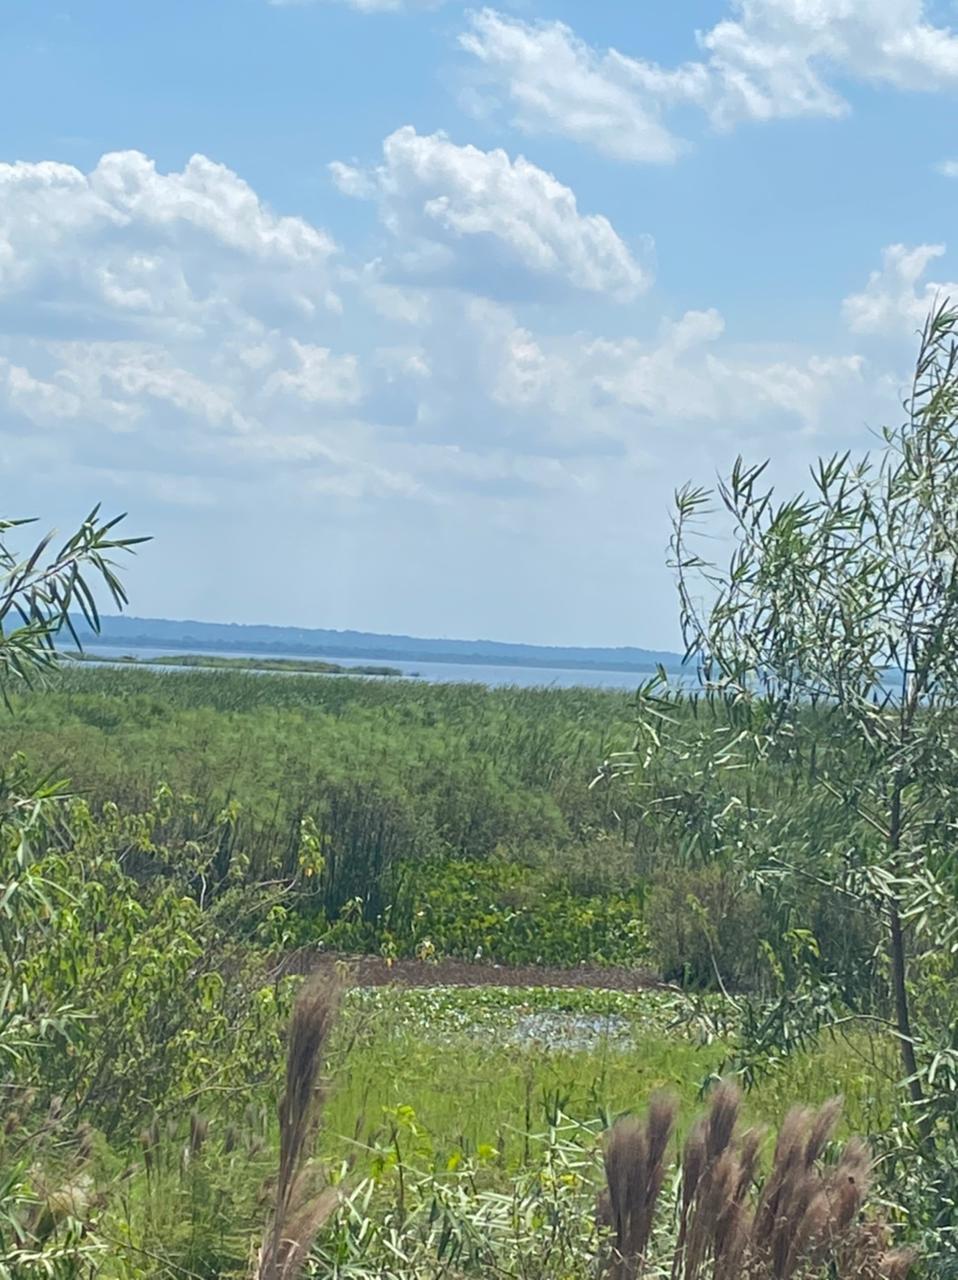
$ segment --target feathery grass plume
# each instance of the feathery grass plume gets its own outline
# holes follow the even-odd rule
[[[700,1183],[689,1227],[683,1264],[685,1280],[697,1280],[710,1256],[719,1260],[727,1233],[723,1226],[733,1202],[732,1197],[739,1175],[738,1163],[733,1150],[726,1148],[710,1163]]]
[[[653,1097],[644,1123],[632,1117],[621,1118],[613,1128],[606,1147],[605,1165],[608,1188],[608,1213],[615,1235],[615,1249],[612,1272],[616,1280],[626,1280],[639,1274],[651,1233],[655,1210],[665,1173],[665,1158],[676,1115],[676,1102],[665,1095],[660,1094]]]
[[[808,1168],[820,1158],[833,1134],[841,1114],[843,1103],[842,1097],[834,1097],[824,1103],[816,1114],[812,1118],[805,1150],[805,1164]]]
[[[772,1169],[764,1184],[759,1199],[753,1236],[756,1242],[770,1244],[777,1223],[781,1216],[780,1207],[783,1201],[788,1201],[799,1170],[803,1167],[807,1139],[806,1132],[809,1120],[809,1113],[806,1108],[794,1107],[787,1112],[778,1134],[773,1159]]]
[[[755,1182],[763,1134],[762,1130],[758,1128],[753,1128],[746,1131],[742,1136],[739,1148],[739,1177],[734,1196],[736,1203],[742,1204],[751,1188]]]
[[[318,978],[308,982],[300,992],[293,1011],[287,1047],[285,1086],[279,1105],[280,1153],[273,1217],[256,1261],[254,1280],[294,1280],[301,1272],[316,1235],[335,1207],[337,1195],[331,1188],[316,1190],[307,1161],[309,1148],[319,1125],[322,1097],[320,1074],[323,1054],[338,1006],[338,990],[330,981]]]
[[[685,1144],[682,1161],[681,1199],[679,1231],[672,1264],[672,1280],[676,1280],[682,1269],[687,1242],[693,1204],[707,1164],[706,1130],[705,1121],[700,1119],[693,1125]]]
[[[677,1112],[677,1102],[673,1097],[660,1092],[652,1096],[646,1122],[647,1160],[646,1195],[645,1212],[651,1224],[665,1174],[665,1159]]]
[[[716,1242],[715,1280],[739,1280],[753,1222],[753,1216],[745,1201],[755,1180],[762,1137],[761,1131],[753,1128],[747,1131],[741,1138],[735,1160],[736,1175],[729,1202],[723,1212],[720,1230]]]
[[[730,1081],[721,1081],[712,1094],[706,1129],[706,1148],[709,1162],[716,1160],[728,1147],[737,1122],[741,1103],[740,1090]]]
[[[624,1280],[637,1274],[638,1255],[634,1245],[642,1230],[642,1217],[644,1212],[647,1153],[645,1134],[640,1122],[634,1116],[618,1120],[607,1143],[605,1155],[605,1169],[608,1186],[612,1226],[615,1234],[615,1254],[611,1273],[615,1280]]]
[[[693,1125],[684,1147],[678,1197],[678,1233],[671,1261],[671,1280],[796,1280],[827,1275],[834,1280],[905,1280],[914,1260],[913,1252],[889,1248],[890,1233],[880,1221],[861,1222],[861,1213],[870,1184],[871,1156],[865,1143],[850,1138],[831,1163],[821,1162],[840,1115],[840,1100],[830,1100],[817,1111],[792,1108],[781,1127],[768,1177],[753,1198],[762,1135],[754,1130],[737,1135],[740,1095],[728,1082],[714,1092],[707,1117]],[[643,1273],[664,1166],[652,1160],[653,1149],[662,1162],[666,1144],[653,1146],[651,1118],[645,1129],[633,1120],[614,1127],[605,1156],[612,1224],[616,1232],[617,1252],[611,1271],[614,1280],[632,1280]]]
[[[787,1277],[793,1274],[800,1261],[813,1259],[823,1245],[840,1234],[838,1220],[833,1220],[832,1205],[826,1182],[816,1167],[840,1114],[841,1101],[833,1098],[817,1112],[796,1108],[788,1114],[777,1144],[772,1169],[762,1195],[753,1238],[753,1252],[764,1258],[775,1276]],[[862,1201],[863,1188],[853,1198],[853,1217]],[[857,1147],[852,1155],[856,1169],[861,1162]]]
[[[194,1111],[190,1114],[189,1131],[189,1148],[191,1155],[198,1155],[206,1140],[209,1130],[209,1121]]]
[[[743,1179],[741,1166],[731,1146],[741,1103],[740,1093],[733,1083],[722,1081],[711,1095],[709,1115],[693,1128],[686,1143],[683,1158],[682,1194],[679,1233],[673,1260],[672,1276],[695,1280],[717,1241],[719,1258],[737,1237],[741,1225],[735,1208],[738,1189]]]

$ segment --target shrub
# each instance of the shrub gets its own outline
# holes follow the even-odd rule
[[[699,869],[689,868],[661,873],[653,880],[646,907],[646,923],[652,957],[664,979],[701,989],[722,984],[730,988],[752,988],[759,980],[761,968],[761,940],[764,924],[761,898],[742,884],[742,879],[716,863]]]

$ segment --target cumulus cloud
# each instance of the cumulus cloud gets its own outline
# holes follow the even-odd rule
[[[107,153],[90,173],[55,162],[0,164],[0,326],[10,313],[20,328],[31,323],[45,329],[58,315],[66,326],[164,329],[196,334],[227,316],[268,315],[281,311],[305,315],[339,305],[330,282],[330,262],[337,249],[330,235],[300,218],[274,215],[243,180],[226,167],[199,155],[191,158],[181,172],[159,173],[154,162],[137,151]]]
[[[580,212],[572,191],[527,161],[403,130],[386,140],[382,164],[366,171],[339,165],[334,174],[344,190],[375,201],[390,244],[383,261],[339,266],[332,238],[318,226],[272,212],[241,178],[209,160],[192,160],[180,173],[162,174],[138,152],[106,157],[88,174],[63,165],[9,166],[0,172],[0,222],[5,250],[0,266],[0,396],[5,454],[63,467],[73,486],[80,471],[158,504],[227,513],[266,500],[309,511],[313,504],[401,503],[453,509],[463,495],[501,515],[512,500],[594,502],[607,486],[652,465],[685,468],[690,448],[724,431],[800,438],[861,392],[863,370],[855,355],[741,347],[714,308],[691,310],[640,336],[622,336],[623,312],[617,312],[611,337],[594,317],[583,332],[557,308],[546,331],[528,302],[559,286],[604,298],[631,297],[647,283],[642,267],[605,219]],[[334,281],[343,313],[326,305]],[[512,279],[513,290],[492,288],[490,278]]]
[[[341,404],[355,404],[361,399],[362,391],[357,358],[353,355],[336,356],[326,347],[311,346],[292,339],[291,345],[299,366],[293,370],[278,370],[271,375],[266,385],[266,391],[287,391],[310,403]]]
[[[748,353],[733,346],[723,351],[717,344],[725,329],[721,315],[713,311],[688,312],[675,322],[665,325],[654,343],[596,341],[588,351],[595,384],[611,400],[660,421],[719,423],[732,427],[766,424],[772,431],[779,422],[790,422],[802,432],[816,429],[840,392],[861,388],[864,368],[858,355],[833,356],[807,355],[797,351],[784,356],[771,352]]]
[[[849,109],[839,86],[847,78],[912,90],[937,90],[958,87],[958,34],[930,21],[924,0],[733,0],[730,15],[699,36],[702,57],[668,68],[612,49],[599,52],[581,41],[566,24],[556,21],[529,23],[486,8],[470,15],[468,29],[459,37],[462,48],[477,59],[490,90],[509,99],[517,126],[531,133],[559,134],[591,145],[621,161],[668,162],[680,155],[684,145],[668,126],[668,109],[681,105],[702,110],[716,127],[725,128],[744,120],[767,120],[808,115],[839,116]]]
[[[390,135],[383,144],[383,163],[370,171],[335,162],[331,167],[334,182],[345,195],[374,200],[395,245],[395,267],[409,278],[470,286],[479,292],[508,293],[559,284],[620,299],[630,299],[649,284],[648,272],[603,215],[580,213],[574,192],[520,155],[514,160],[503,150],[484,151],[472,145],[458,146],[442,133],[423,136],[407,125]]]
[[[530,134],[560,134],[591,145],[618,160],[641,162],[667,162],[676,159],[683,146],[661,120],[661,106],[671,96],[686,97],[706,88],[707,77],[701,67],[670,73],[628,58],[612,49],[602,55],[577,38],[568,26],[560,22],[527,23],[487,8],[471,15],[469,28],[460,38],[461,47],[478,59],[492,83],[509,97],[516,125]],[[654,86],[643,82],[643,76],[654,79]]]
[[[693,439],[697,450],[717,430],[732,438],[739,432],[777,444],[816,432],[850,401],[862,406],[872,395],[863,360],[854,353],[818,353],[795,347],[746,346],[726,335],[724,318],[714,309],[686,312],[645,337],[605,337],[586,332],[540,332],[521,322],[510,307],[488,300],[451,293],[433,298],[431,319],[418,333],[429,375],[418,366],[404,375],[397,364],[396,377],[414,385],[417,431],[438,445],[452,438],[480,451],[517,448],[559,458],[578,476],[595,473],[597,463],[617,457],[634,465],[655,458],[684,459]]]
[[[335,433],[364,395],[359,357],[341,346],[341,302],[333,287],[337,247],[328,232],[302,218],[274,213],[240,176],[204,156],[195,156],[179,171],[165,173],[138,151],[106,154],[90,172],[55,162],[0,164],[0,400],[6,432],[23,441],[39,428],[53,441],[59,431],[63,456],[113,478],[122,473],[192,476],[193,495],[209,488],[198,476],[242,467],[254,442],[268,440],[279,428]],[[171,490],[167,483],[148,489],[154,497]],[[325,469],[339,473],[338,455]]]
[[[929,22],[924,0],[737,0],[734,18],[718,23],[702,40],[717,87],[713,113],[723,124],[743,118],[763,119],[808,114],[839,115],[847,105],[831,81],[847,77],[912,90],[934,90],[958,86],[958,34]]]
[[[94,417],[115,429],[127,430],[144,420],[148,424],[154,411],[172,410],[178,422],[241,433],[254,429],[256,423],[242,410],[238,396],[228,380],[204,357],[194,373],[163,344],[124,341],[70,342],[53,343],[48,352],[57,363],[56,382],[71,392],[76,408],[73,416]],[[184,362],[193,353],[183,350]]]
[[[797,350],[748,349],[736,342],[724,342],[725,322],[719,311],[686,311],[678,320],[664,322],[654,339],[595,340],[583,351],[583,366],[589,376],[599,406],[616,405],[662,427],[672,424],[721,424],[731,429],[758,426],[775,434],[784,425],[801,432],[817,429],[827,411],[835,407],[837,394],[862,386],[863,360],[857,355],[822,356]]]
[[[79,409],[79,401],[75,395],[63,387],[35,376],[26,368],[0,356],[0,401],[5,400],[9,408],[25,416],[38,425],[44,425],[56,420],[74,417]]]
[[[910,246],[896,244],[884,248],[881,267],[872,272],[864,289],[847,297],[842,304],[846,324],[856,333],[894,336],[914,332],[921,328],[929,312],[937,302],[949,297],[958,300],[958,283],[927,281],[923,280],[932,263],[945,255],[946,248],[943,244]]]
[[[958,160],[943,160],[936,167],[938,172],[943,176],[947,178],[954,178],[958,179]]]

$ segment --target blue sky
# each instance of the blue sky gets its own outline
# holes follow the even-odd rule
[[[895,418],[919,323],[935,292],[958,290],[955,216],[958,203],[958,5],[917,0],[729,0],[672,4],[514,0],[487,7],[425,0],[141,0],[0,2],[6,57],[0,92],[0,452],[7,513],[68,526],[98,499],[156,538],[129,570],[133,611],[144,614],[563,643],[677,644],[677,611],[665,557],[671,492],[687,478],[707,483],[739,453],[773,460],[776,481],[794,488],[816,454],[870,445],[870,431]]]

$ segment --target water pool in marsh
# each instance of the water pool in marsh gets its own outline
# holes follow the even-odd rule
[[[604,1014],[555,1010],[541,1010],[520,1014],[512,1027],[504,1030],[503,1039],[507,1042],[539,1049],[575,1052],[593,1052],[608,1044],[626,1046],[635,1042],[635,1028],[633,1021],[621,1015],[612,1013]]]
[[[502,1047],[561,1053],[595,1052],[604,1048],[627,1049],[649,1036],[673,1035],[703,1043],[715,1037],[719,1013],[677,992],[656,990],[628,992],[542,987],[468,987],[439,986],[418,988],[382,987],[352,988],[345,1005],[377,1024],[381,1031],[432,1043],[470,1042]]]

